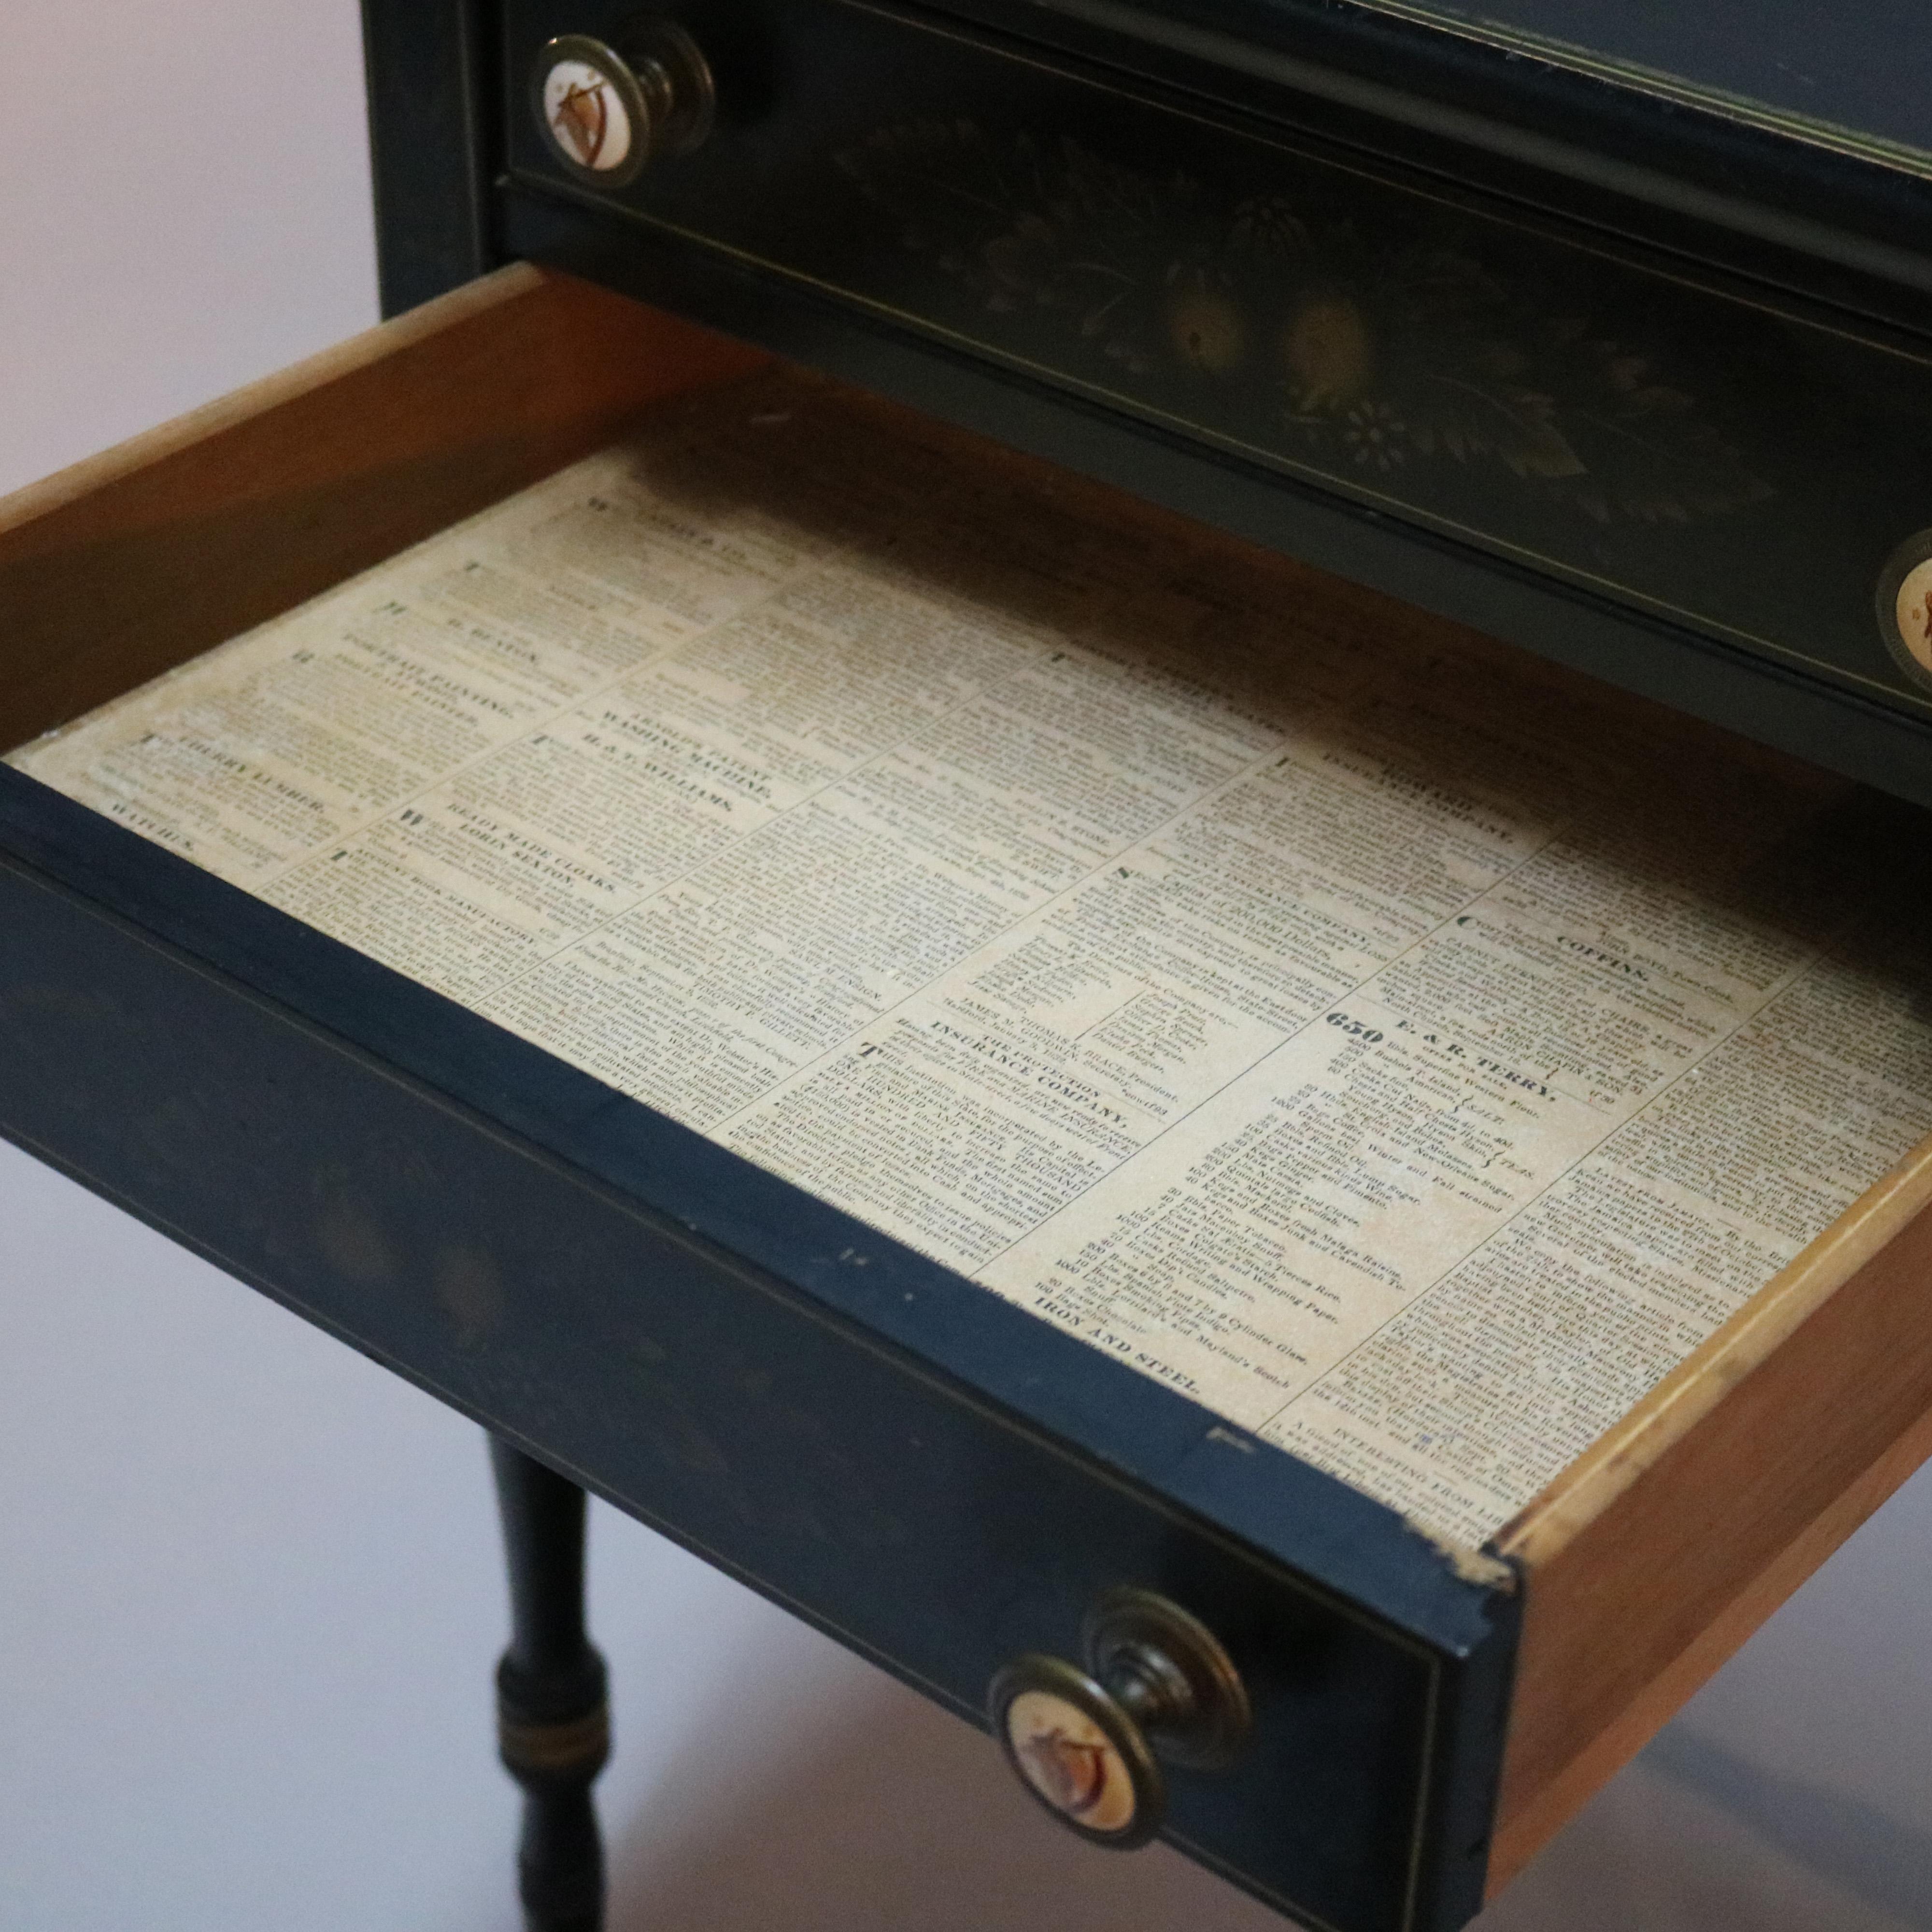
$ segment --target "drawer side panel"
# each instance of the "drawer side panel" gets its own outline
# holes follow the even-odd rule
[[[86,712],[496,501],[610,439],[639,409],[678,391],[748,374],[763,362],[754,352],[582,282],[518,266],[341,344],[0,501],[0,747],[9,748]]]
[[[1924,1288],[1932,1274],[1932,1214],[1921,1214],[1828,1298],[1619,1496],[1528,1573],[1517,1696],[1499,1805],[1491,1890],[1499,1888],[1932,1450],[1932,1312]]]

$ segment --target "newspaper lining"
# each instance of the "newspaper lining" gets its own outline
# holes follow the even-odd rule
[[[1932,1128],[1932,1028],[1888,808],[1849,785],[1719,741],[1326,580],[925,442],[795,377],[774,377],[675,408],[638,441],[603,452],[12,757],[25,770],[745,1155],[1464,1544],[1486,1538]]]

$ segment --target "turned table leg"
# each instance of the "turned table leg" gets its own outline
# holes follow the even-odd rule
[[[604,1660],[586,1637],[584,1602],[585,1497],[581,1489],[493,1436],[490,1448],[508,1562],[513,1634],[496,1672],[499,1738],[502,1762],[526,1793],[518,1863],[520,1895],[530,1932],[601,1932],[604,1899],[602,1852],[590,1787],[609,1754]]]

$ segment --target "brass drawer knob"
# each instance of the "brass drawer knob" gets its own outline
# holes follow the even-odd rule
[[[608,42],[588,35],[568,34],[550,40],[540,51],[531,74],[532,110],[552,158],[578,180],[606,189],[626,185],[656,160],[688,153],[703,142],[712,128],[716,100],[712,76],[703,52],[685,29],[668,21],[647,18],[632,22]]]
[[[1110,1591],[1090,1612],[1082,1634],[1085,1668],[1061,1658],[1030,1652],[998,1671],[988,1690],[990,1726],[1008,1761],[1029,1792],[1070,1828],[1094,1842],[1124,1850],[1147,1843],[1159,1832],[1166,1811],[1166,1784],[1160,1760],[1201,1771],[1221,1768],[1235,1760],[1252,1721],[1245,1687],[1220,1642],[1197,1618],[1162,1596],[1142,1588]]]

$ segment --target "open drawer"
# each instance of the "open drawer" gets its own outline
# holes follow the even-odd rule
[[[1252,1716],[1240,1749],[1168,1772],[1168,1837],[1294,1917],[1349,1932],[1454,1926],[1472,1913],[1932,1448],[1932,1315],[1919,1284],[1932,1252],[1932,1153],[1912,1150],[1923,1021],[1909,932],[1822,982],[1787,960],[1755,894],[1782,895],[1821,958],[1838,927],[1805,896],[1844,894],[1870,854],[1901,867],[1917,814],[1862,800],[1675,718],[1526,668],[1510,701],[1654,752],[1629,811],[1679,844],[1742,835],[1738,801],[1788,814],[1790,836],[1696,863],[1736,884],[1720,935],[1697,942],[1711,980],[1810,986],[1832,1020],[1840,1089],[1808,1087],[1750,1145],[1813,1127],[1834,1150],[1775,1246],[1672,1219],[1670,1240],[1726,1245],[1735,1312],[1708,1293],[1639,1348],[1627,1330],[1592,1331],[1586,1276],[1616,1274],[1632,1197],[1600,1187],[1565,1281],[1566,1363],[1616,1366],[1543,1402],[1584,1440],[1507,1510],[1502,1478],[1450,1470],[1436,1510],[1389,1448],[1401,1417],[1321,1439],[1094,1322],[982,1286],[922,1242],[802,1184],[501,1023],[164,848],[164,828],[76,803],[51,746],[0,770],[0,1131],[786,1604],[964,1715],[982,1718],[989,1681],[1025,1653],[1078,1658],[1094,1610],[1125,1586],[1177,1604],[1219,1640]],[[597,449],[657,405],[768,376],[751,352],[585,284],[514,267],[0,506],[0,746],[63,728]],[[1334,666],[1374,662],[1388,723],[1390,662],[1469,691],[1517,676],[1507,655],[1385,600],[1208,537],[1079,482],[852,403],[870,435],[906,438],[934,481],[954,470],[1034,518],[1032,627],[1130,672],[1150,706],[1178,688],[1172,656],[1121,656],[1120,640],[1225,636],[1200,616],[1214,581],[1240,580],[1248,616],[1292,604],[1300,655],[1276,658],[1240,631],[1250,752],[1274,744],[1270,691],[1284,680],[1345,711]],[[1047,562],[1104,579],[1068,532],[1092,526],[1165,569],[1094,628],[1044,580]],[[1492,1030],[1457,1054],[1476,1110],[1558,1078],[1511,1056]],[[1389,1042],[1361,1012],[1317,999],[1317,1036],[1350,1065]],[[1408,805],[1464,824],[1469,892],[1486,890],[1475,847],[1514,832],[1404,781]],[[1717,1082],[1686,1130],[1724,1149],[1726,1117],[1764,1091]],[[917,543],[874,562],[896,594],[933,562]],[[1682,818],[1712,770],[1739,774],[1708,824]],[[1149,1055],[1196,1025],[1173,1014],[1120,1048]],[[1634,1009],[1600,993],[1592,1037],[1615,1034]],[[1456,1041],[1417,1035],[1417,1080]],[[1394,1134],[1400,1097],[1383,1082],[1374,1132]],[[1834,1092],[1862,1108],[1856,1132],[1829,1114]],[[1366,824],[1324,806],[1339,841]]]

